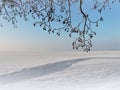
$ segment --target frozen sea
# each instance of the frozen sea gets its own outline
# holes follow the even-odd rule
[[[88,53],[82,52],[61,52],[53,54],[53,53],[42,54],[38,52],[10,52],[0,52],[0,90],[120,90],[120,51],[93,51]]]

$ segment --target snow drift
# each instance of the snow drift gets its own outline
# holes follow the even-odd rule
[[[22,70],[18,70],[11,73],[7,73],[1,74],[0,79],[0,90],[119,90],[120,88],[120,52],[117,52],[117,54],[114,52],[110,53],[107,53],[93,54],[75,59],[63,60],[55,62],[47,62],[46,64],[38,66],[30,67],[23,68]]]

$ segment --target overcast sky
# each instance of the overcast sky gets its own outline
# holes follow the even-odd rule
[[[31,19],[29,22],[25,22],[21,20],[17,23],[18,28],[13,28],[12,24],[8,23],[3,20],[0,21],[1,22],[5,25],[2,27],[0,27],[0,51],[36,51],[40,52],[49,51],[67,51],[72,50],[72,46],[71,44],[74,39],[69,38],[66,33],[60,36],[62,37],[58,37],[58,36],[53,34],[49,35],[47,32],[43,31],[38,27],[34,28],[32,24]],[[101,50],[99,51],[105,50],[103,51],[112,50],[120,50],[120,11],[119,13],[120,7],[120,2],[119,4],[115,4],[113,5],[111,10],[107,10],[102,14],[104,18],[104,21],[100,23],[98,28],[95,28],[97,34],[94,38],[93,42],[93,46],[92,50]],[[95,16],[94,13],[93,16]]]

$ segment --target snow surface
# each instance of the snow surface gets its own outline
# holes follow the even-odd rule
[[[95,51],[97,52],[83,53],[73,52],[75,53],[70,52],[58,53],[54,55],[42,55],[38,53],[1,53],[0,56],[0,90],[120,90],[120,52],[118,51],[114,52],[112,51],[102,52],[104,51],[99,52]]]

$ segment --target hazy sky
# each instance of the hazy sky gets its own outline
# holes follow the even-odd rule
[[[72,46],[71,44],[74,39],[69,38],[66,34],[61,35],[61,37],[56,36],[58,35],[53,34],[49,35],[47,32],[43,31],[38,27],[34,28],[32,24],[31,19],[29,22],[25,22],[21,20],[17,23],[18,28],[13,28],[12,24],[8,23],[3,20],[0,21],[1,22],[5,25],[2,27],[0,27],[0,51],[39,51],[41,52],[54,50],[57,51],[57,50],[59,51],[72,50]],[[94,47],[91,49],[96,50],[120,50],[120,11],[119,13],[120,7],[120,2],[118,5],[117,3],[113,5],[111,10],[107,10],[102,14],[104,18],[104,21],[100,23],[98,28],[94,28],[96,31],[97,35],[94,37],[93,44]],[[95,16],[95,14],[92,15]]]

